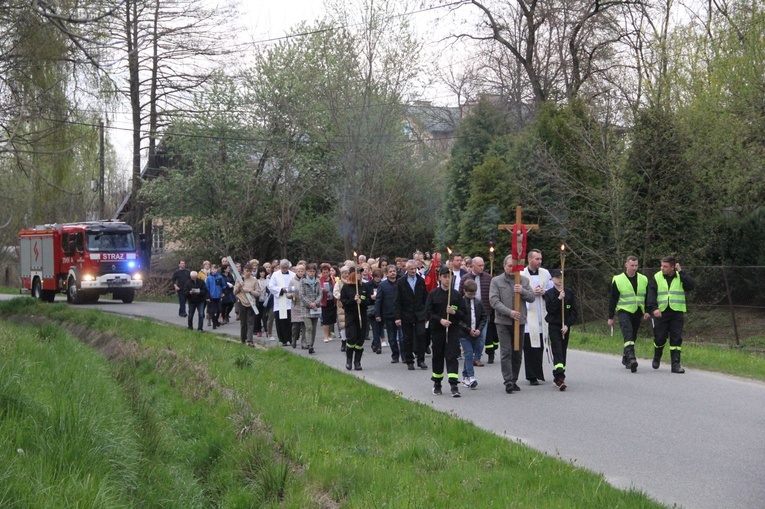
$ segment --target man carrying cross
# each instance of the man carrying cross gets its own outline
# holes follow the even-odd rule
[[[516,311],[516,294],[525,302],[534,302],[534,295],[527,277],[519,275],[516,270],[517,265],[511,254],[504,259],[503,266],[504,270],[503,274],[493,278],[490,285],[489,298],[491,306],[495,313],[495,322],[500,348],[500,365],[506,392],[509,394],[520,389],[517,384],[518,375],[522,360],[523,348],[524,326],[526,322],[527,309],[525,304],[520,304],[520,310]],[[516,275],[521,280],[516,284]]]

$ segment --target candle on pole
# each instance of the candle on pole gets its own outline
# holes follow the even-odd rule
[[[490,270],[490,276],[493,277],[493,269],[495,253],[495,246],[493,241],[489,242]]]
[[[354,277],[356,288],[356,295],[359,296],[359,287],[358,276],[359,278],[358,269],[358,255],[356,251],[353,252],[354,258]],[[360,301],[357,300],[357,306],[359,321],[359,327],[363,326],[362,325],[362,319],[360,307]]]
[[[564,283],[564,277],[565,257],[566,253],[565,248],[565,244],[561,244],[560,250],[561,256],[561,292],[564,292],[565,288]],[[565,325],[565,299],[561,303],[561,307],[562,325]]]
[[[449,278],[449,284],[447,300],[447,311],[451,305],[451,291],[453,283],[452,257],[452,251],[447,245],[448,256]],[[448,319],[448,310],[445,318]]]

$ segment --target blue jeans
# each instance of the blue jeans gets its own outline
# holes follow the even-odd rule
[[[188,328],[193,330],[193,321],[195,312],[198,312],[198,330],[203,330],[203,327],[205,315],[205,301],[196,302],[188,301]]]
[[[376,351],[381,349],[381,337],[384,331],[384,326],[385,326],[383,322],[377,322],[374,316],[370,316],[369,321],[372,332],[372,349]]]
[[[460,342],[464,353],[463,368],[462,373],[463,377],[474,377],[474,370],[473,361],[478,347],[481,340],[481,336],[475,337],[469,336],[467,337],[461,337]]]
[[[477,340],[473,350],[475,360],[480,361],[484,351],[485,345],[485,340],[489,321],[487,320],[482,329],[479,337],[475,338]]]
[[[382,319],[386,330],[386,336],[388,340],[388,343],[391,349],[391,357],[393,361],[399,359],[405,363],[405,359],[403,347],[403,334],[401,328],[396,326],[395,320],[391,319],[390,320]]]

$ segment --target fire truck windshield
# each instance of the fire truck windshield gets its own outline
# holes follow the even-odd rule
[[[108,231],[102,231],[96,232],[88,230],[87,250],[91,252],[116,252],[135,251],[135,247],[134,238],[132,232]]]

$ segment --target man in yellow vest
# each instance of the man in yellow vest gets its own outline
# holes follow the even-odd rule
[[[638,259],[634,256],[629,256],[624,264],[625,270],[622,274],[613,277],[611,287],[608,311],[608,325],[613,328],[614,322],[614,316],[616,316],[624,339],[624,347],[622,364],[633,373],[637,371],[638,364],[635,354],[635,343],[642,320],[646,320],[650,317],[646,310],[646,298],[648,279],[645,275],[638,273]]]
[[[696,285],[695,281],[688,275],[682,271],[680,264],[672,257],[662,258],[661,271],[656,273],[649,281],[647,291],[647,311],[655,318],[654,329],[654,358],[652,364],[653,369],[659,368],[664,346],[669,335],[672,373],[684,373],[685,371],[680,364],[684,315],[686,311],[686,292],[693,290]]]

